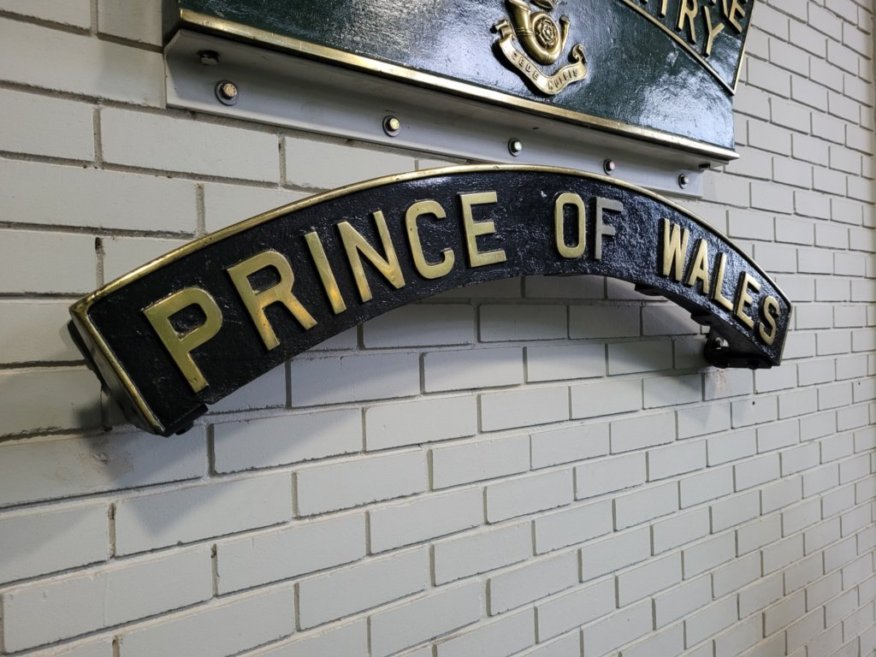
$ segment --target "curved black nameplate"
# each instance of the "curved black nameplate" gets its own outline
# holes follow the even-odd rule
[[[597,274],[634,282],[642,293],[663,295],[688,310],[696,321],[711,327],[705,356],[718,367],[762,368],[780,363],[792,305],[769,277],[738,248],[679,206],[646,191],[606,177],[553,168],[518,166],[473,166],[388,177],[321,194],[253,218],[193,242],[105,286],[72,306],[73,335],[133,422],[164,436],[184,430],[212,404],[285,360],[357,324],[399,306],[454,288],[496,279],[537,274],[552,275]]]

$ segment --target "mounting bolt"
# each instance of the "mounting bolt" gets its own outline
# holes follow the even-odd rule
[[[218,82],[215,87],[215,94],[218,100],[223,104],[229,106],[235,105],[239,99],[239,89],[235,83],[227,80],[223,80]]]
[[[516,138],[511,138],[508,142],[507,146],[510,154],[515,157],[519,155],[524,149],[523,143],[520,139]]]
[[[613,173],[616,169],[617,165],[615,161],[611,159],[605,159],[603,163],[603,167],[605,174],[609,174]]]
[[[202,50],[197,53],[201,64],[207,66],[216,66],[219,62],[219,56],[218,52],[211,50]]]
[[[679,187],[683,189],[687,187],[690,182],[688,175],[683,173],[678,176],[678,183]]]
[[[387,115],[383,120],[383,129],[386,134],[391,137],[395,137],[400,133],[401,127],[401,122],[399,118],[393,115]]]

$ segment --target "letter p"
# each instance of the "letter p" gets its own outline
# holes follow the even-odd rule
[[[223,321],[221,310],[211,295],[200,287],[190,287],[175,292],[143,309],[144,313],[177,366],[188,382],[194,392],[199,392],[209,384],[192,357],[192,351],[201,346],[214,337],[221,328]],[[184,332],[177,332],[170,319],[179,312],[196,305],[206,317],[202,323]]]

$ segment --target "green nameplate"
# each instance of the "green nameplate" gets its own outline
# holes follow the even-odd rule
[[[725,160],[735,159],[732,100],[742,61],[754,0],[436,0],[426,3],[373,0],[358,2],[339,0],[168,0],[167,20],[176,26],[211,32],[359,70],[582,125]]]

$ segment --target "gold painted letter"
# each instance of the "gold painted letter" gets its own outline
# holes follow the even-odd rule
[[[731,0],[731,3],[728,14],[728,19],[731,24],[736,30],[738,32],[742,32],[743,28],[739,21],[739,17],[745,18],[745,12],[739,0]],[[743,4],[746,0],[742,0]],[[726,6],[726,0],[725,1],[725,8]]]
[[[165,347],[194,392],[199,392],[209,384],[192,357],[191,352],[213,338],[219,331],[223,323],[221,310],[211,295],[200,287],[189,287],[171,294],[143,309],[144,313]],[[176,330],[171,322],[171,318],[181,311],[192,306],[197,306],[206,318],[201,324],[181,333]]]
[[[661,274],[665,277],[672,275],[676,281],[682,281],[684,266],[687,253],[690,234],[689,230],[672,223],[664,217],[663,222],[663,253]]]
[[[229,275],[265,346],[269,350],[276,348],[280,343],[265,313],[265,308],[275,303],[282,303],[305,330],[311,328],[317,323],[314,319],[293,294],[294,276],[290,265],[285,256],[274,250],[268,250],[259,253],[227,269]],[[279,277],[279,282],[263,290],[255,291],[248,277],[267,268],[273,269]]]
[[[723,22],[719,21],[713,25],[711,14],[711,8],[706,4],[703,8],[703,14],[706,24],[707,38],[704,50],[704,56],[709,57],[712,51],[715,37],[723,30],[725,26]]]
[[[719,253],[718,258],[718,264],[711,296],[712,299],[727,310],[732,312],[733,308],[732,302],[723,295],[723,284],[725,275],[726,263],[727,257],[725,253]]]
[[[696,30],[694,20],[699,12],[699,4],[698,0],[681,0],[681,4],[679,10],[679,16],[677,26],[678,31],[683,31],[685,22],[687,22],[689,31],[689,39],[692,43],[696,43]]]
[[[779,314],[779,304],[777,299],[772,296],[766,296],[761,303],[761,315],[763,322],[758,324],[758,332],[760,337],[764,343],[770,346],[773,344],[777,334],[777,321]],[[770,327],[769,333],[764,329],[764,324]]]
[[[414,263],[419,274],[427,279],[435,279],[447,275],[453,267],[455,260],[455,256],[452,250],[448,248],[442,250],[442,258],[439,262],[431,263],[426,260],[419,234],[417,219],[424,215],[432,215],[437,219],[446,219],[446,214],[441,205],[433,200],[425,200],[414,203],[407,209],[405,218],[408,237]]]
[[[555,241],[558,252],[562,257],[571,259],[580,257],[584,254],[586,245],[586,209],[583,201],[577,193],[566,192],[559,195],[555,202],[554,216],[555,230]],[[564,235],[565,231],[565,209],[568,205],[575,208],[576,216],[576,224],[577,242],[571,246],[566,244]]]
[[[362,265],[360,254],[365,256],[397,290],[404,286],[405,282],[383,213],[379,210],[372,213],[386,257],[382,257],[352,225],[346,221],[341,222],[337,226],[341,236],[349,263],[353,272],[362,301],[366,302],[372,299],[373,295]]]
[[[708,243],[703,239],[699,239],[697,249],[685,284],[691,287],[695,287],[697,282],[700,282],[702,293],[708,295],[710,291],[710,280]]]
[[[322,243],[318,235],[315,231],[310,231],[304,235],[307,245],[317,269],[321,282],[332,307],[333,311],[336,315],[345,311],[347,307],[340,291],[335,277],[330,265]]]
[[[489,251],[479,251],[477,243],[477,236],[496,233],[494,221],[474,221],[472,206],[476,205],[493,204],[497,202],[497,195],[495,191],[488,192],[461,194],[460,198],[470,267],[477,267],[504,262],[508,259],[503,249]]]
[[[749,288],[756,292],[759,291],[761,286],[759,282],[748,274],[748,271],[740,275],[740,280],[736,295],[737,296],[734,313],[739,320],[751,330],[754,326],[754,320],[745,313],[746,306],[751,304],[753,300],[749,293]]]
[[[605,210],[621,213],[624,211],[624,207],[620,201],[598,197],[597,196],[596,201],[594,251],[594,258],[597,260],[602,260],[602,242],[604,236],[614,236],[616,233],[616,228],[604,223],[603,219]]]

